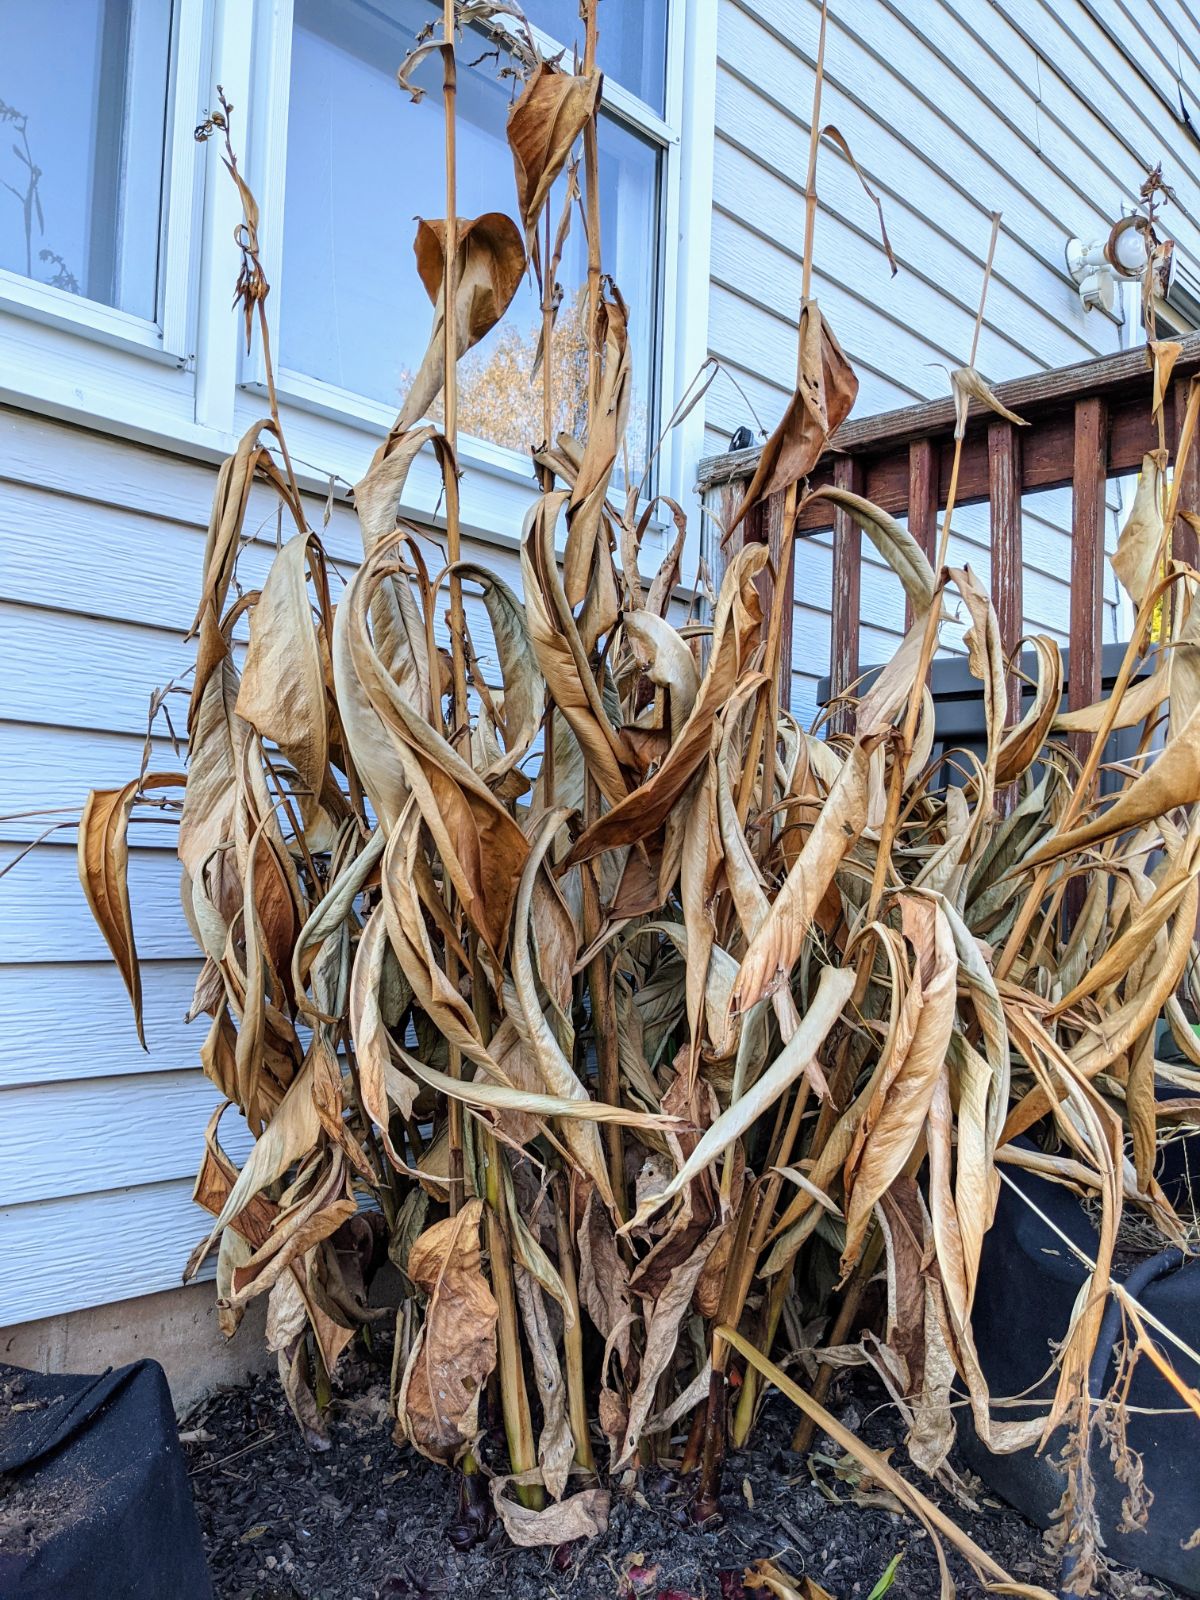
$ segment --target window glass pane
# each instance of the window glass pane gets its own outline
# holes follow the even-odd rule
[[[661,113],[664,108],[667,6],[668,0],[600,0],[597,13],[598,42],[596,59],[601,70]],[[579,0],[528,0],[523,9],[531,22],[567,48],[576,47],[582,60],[585,30],[580,17]]]
[[[432,10],[423,0],[399,0],[402,28],[366,0],[295,0],[281,305],[281,360],[289,368],[398,407],[424,352],[433,318],[411,250],[417,215],[436,219],[444,213],[440,63],[434,56],[417,73],[428,94],[416,105],[396,86],[395,71]],[[615,121],[602,118],[600,136],[601,197],[604,269],[614,276],[628,302],[635,378],[630,424],[631,466],[643,458],[649,431],[656,299],[659,154],[655,147]],[[462,431],[522,450],[541,438],[541,381],[531,376],[542,319],[536,287],[527,276],[502,323],[460,363],[460,424]],[[458,210],[466,218],[496,209],[516,215],[513,167],[503,130],[513,81],[497,78],[494,58],[469,68],[466,49],[458,73]],[[586,251],[577,207],[559,274],[564,293],[557,333],[557,426],[580,430],[579,293],[586,279]],[[557,223],[564,180],[552,202]]]
[[[0,267],[152,320],[155,316],[171,19],[170,0],[0,0]]]

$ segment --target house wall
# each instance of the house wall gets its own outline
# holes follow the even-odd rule
[[[878,243],[875,210],[838,154],[822,151],[816,289],[861,377],[860,416],[937,393],[968,348],[993,206],[1005,215],[978,364],[994,380],[1118,349],[1122,330],[1096,312],[1085,316],[1061,266],[1068,234],[1100,232],[1136,190],[1147,163],[1161,158],[1181,200],[1167,219],[1188,256],[1200,255],[1192,198],[1200,157],[1169,109],[1177,46],[1139,40],[1130,6],[1070,0],[923,0],[919,8],[883,0],[832,0],[824,116],[842,130],[883,202],[901,273],[891,280]],[[206,1224],[189,1195],[214,1092],[196,1066],[202,1024],[183,1025],[198,962],[180,915],[171,826],[143,823],[134,829],[130,879],[144,973],[149,1054],[139,1050],[126,997],[81,897],[67,825],[0,877],[0,1327],[168,1290]],[[151,690],[185,674],[215,465],[20,411],[0,409],[0,861],[9,861],[53,821],[77,811],[86,789],[122,784],[140,764]],[[770,428],[792,385],[816,0],[718,0],[709,344]],[[1025,532],[1028,625],[1066,633],[1066,495],[1031,506]],[[796,616],[794,703],[804,713],[828,664],[829,541],[804,545]],[[863,573],[864,660],[891,651],[900,622],[900,592],[889,574],[868,562]],[[725,375],[706,397],[704,448],[721,451],[749,408]],[[242,582],[260,581],[277,538],[274,507],[265,499],[251,507]],[[1154,0],[1153,14],[1175,30],[1184,73],[1200,84],[1200,30],[1181,0]],[[310,416],[292,442],[298,458],[330,464],[336,428]],[[359,552],[353,517],[336,503],[326,540],[343,571]],[[968,510],[958,552],[987,574],[986,527]],[[468,546],[518,587],[519,565],[511,543]],[[237,1160],[248,1147],[231,1114],[221,1136]],[[177,766],[169,738],[158,736],[153,765]],[[174,727],[184,730],[186,698],[170,699]],[[314,498],[310,517],[321,527],[325,502]]]
[[[76,871],[73,826],[60,827],[0,878],[0,1328],[178,1286],[183,1263],[212,1220],[190,1200],[204,1127],[218,1100],[197,1062],[206,1019],[184,1024],[198,965],[195,943],[180,913],[174,827],[165,822],[132,826],[129,886],[143,974],[148,1054],[138,1046],[129,1000],[84,902]],[[179,678],[183,688],[167,700],[171,724],[185,736],[192,646],[185,640],[195,609],[216,466],[0,407],[0,862],[9,862],[59,818],[76,817],[89,787],[118,787],[140,770],[151,692]],[[261,584],[275,548],[277,521],[273,499],[265,492],[252,501],[245,525],[254,536],[239,561],[238,579],[246,589]],[[356,518],[344,504],[335,504],[323,536],[335,570],[346,573],[361,554]],[[464,558],[484,559],[515,588],[521,581],[515,548],[466,542]],[[220,1126],[223,1145],[240,1163],[250,1138],[232,1110]],[[159,718],[151,768],[174,771],[182,765]],[[468,600],[468,614],[488,667],[484,613]],[[321,529],[326,503],[309,502],[310,525]]]
[[[1200,84],[1200,16],[1178,0],[830,0],[821,118],[841,130],[868,182],[880,193],[899,273],[892,278],[880,243],[876,208],[839,152],[823,144],[819,160],[814,289],[860,379],[857,417],[947,393],[947,371],[968,358],[994,209],[1003,217],[976,365],[993,382],[1122,349],[1124,329],[1100,311],[1085,312],[1063,265],[1067,239],[1099,237],[1132,204],[1148,167],[1160,161],[1177,197],[1162,219],[1187,259],[1200,259],[1200,148],[1178,118],[1178,76],[1190,95]],[[818,0],[719,0],[709,348],[728,370],[709,391],[705,449],[719,454],[754,409],[769,430],[778,419],[794,384],[796,316],[801,283],[805,181],[819,13]],[[1026,628],[1066,639],[1069,610],[1069,491],[1027,497],[1024,522]],[[793,707],[807,720],[829,660],[830,538],[824,535],[799,549],[794,630]],[[897,644],[904,614],[902,591],[872,556],[864,556],[862,662],[886,658]],[[952,556],[989,577],[987,507],[956,512]],[[1106,640],[1118,637],[1116,590],[1110,573]]]

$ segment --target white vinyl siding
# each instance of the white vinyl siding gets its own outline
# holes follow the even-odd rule
[[[208,1018],[184,1025],[199,961],[180,904],[174,827],[146,821],[132,827],[129,875],[136,937],[142,961],[148,1054],[138,1046],[129,1001],[84,900],[76,871],[73,827],[58,829],[0,878],[0,1326],[172,1287],[209,1221],[190,1199],[204,1128],[218,1098],[197,1064]],[[151,691],[188,672],[195,648],[184,638],[194,616],[215,467],[17,411],[0,409],[0,818],[0,863],[40,836],[63,808],[77,815],[89,787],[120,786],[139,770]],[[238,564],[244,586],[260,583],[275,548],[274,498],[263,492],[252,501],[245,527],[255,535]],[[360,554],[356,520],[338,503],[323,537],[332,558],[334,596]],[[466,541],[464,557],[486,561],[512,585],[520,587],[516,548]],[[220,1127],[224,1147],[240,1162],[251,1142],[235,1108]],[[168,771],[180,766],[160,718],[152,766]],[[490,639],[478,600],[466,600],[481,647]],[[185,693],[169,699],[173,726],[186,734]],[[307,514],[321,528],[325,502],[314,497]]]
[[[1179,198],[1163,212],[1162,225],[1189,261],[1200,259],[1196,201],[1200,151],[1178,119],[1174,59],[1177,41],[1186,82],[1200,82],[1200,24],[1191,8],[1162,0],[1159,46],[1146,46],[1136,8],[1076,0],[930,0],[916,8],[893,0],[830,0],[821,120],[840,129],[871,186],[879,191],[900,273],[890,277],[873,204],[840,153],[825,143],[819,159],[814,289],[861,381],[855,416],[862,417],[947,392],[947,370],[968,356],[994,209],[1003,219],[976,365],[994,382],[1122,349],[1122,327],[1099,311],[1085,313],[1063,264],[1068,237],[1098,238],[1134,200],[1147,168],[1160,160]],[[776,423],[794,383],[796,318],[801,281],[805,179],[819,11],[816,0],[719,0],[709,341],[769,430]],[[1070,492],[1027,497],[1024,520],[1025,628],[1067,639]],[[806,722],[815,710],[817,681],[828,670],[831,557],[827,535],[799,547],[792,706]],[[894,577],[863,553],[861,661],[879,660],[894,649],[902,625],[903,597]],[[719,375],[705,403],[705,450],[720,453],[737,427],[754,422],[733,383]],[[955,512],[952,560],[967,560],[986,583],[989,568],[987,510],[980,505]],[[1110,573],[1105,639],[1117,637],[1116,596]]]

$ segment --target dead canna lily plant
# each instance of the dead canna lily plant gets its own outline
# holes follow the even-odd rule
[[[991,601],[969,569],[937,564],[880,508],[846,491],[821,490],[859,523],[903,585],[914,622],[891,662],[840,704],[837,733],[807,732],[778,702],[780,616],[791,586],[771,583],[766,546],[730,540],[718,594],[701,621],[675,598],[685,519],[658,575],[637,570],[650,510],[620,474],[630,366],[625,303],[600,268],[594,3],[582,62],[535,61],[511,115],[516,215],[456,216],[454,138],[455,33],[464,21],[509,26],[513,7],[447,3],[441,32],[419,48],[443,67],[447,139],[447,217],[419,223],[415,249],[435,316],[421,380],[354,491],[364,557],[339,591],[286,455],[275,402],[220,469],[206,544],[179,831],[184,913],[203,955],[192,1012],[210,1019],[200,1058],[223,1100],[208,1129],[195,1197],[214,1217],[186,1272],[216,1251],[217,1296],[227,1333],[254,1297],[267,1296],[267,1335],[295,1414],[315,1447],[338,1356],[370,1320],[365,1278],[383,1248],[404,1277],[392,1375],[397,1438],[463,1471],[476,1512],[488,1498],[516,1542],[555,1544],[603,1528],[611,1487],[658,1458],[698,1471],[697,1516],[716,1512],[724,1452],[752,1433],[767,1380],[802,1394],[777,1362],[806,1352],[813,1318],[833,1312],[832,1344],[852,1338],[865,1284],[884,1274],[887,1319],[865,1348],[908,1420],[913,1461],[939,1472],[955,1435],[950,1384],[958,1376],[981,1436],[1002,1451],[1088,1417],[1087,1378],[1123,1207],[1138,1207],[1169,1240],[1182,1231],[1153,1174],[1162,1127],[1190,1114],[1200,1083],[1193,948],[1200,869],[1196,575],[1169,551],[1180,475],[1141,494],[1118,555],[1138,616],[1114,694],[1094,707],[1060,716],[1062,664],[1053,640],[1036,639],[1037,683],[1022,720],[1006,721],[1011,678]],[[522,596],[461,550],[455,363],[502,316],[535,240],[548,326],[559,297],[556,197],[574,189],[582,138],[590,413],[586,435],[531,440],[539,482],[521,533]],[[994,1412],[971,1332],[981,1251],[1006,1164],[1027,1164],[1092,1193],[1101,1219],[1098,1256],[1062,1349],[1052,1412],[1031,1425]],[[805,477],[858,386],[805,275],[796,394],[746,494],[787,493],[788,567]],[[143,773],[122,790],[91,795],[78,837],[88,901],[142,1012],[124,848],[129,818],[171,778]],[[987,738],[947,782],[926,675],[950,603],[963,610]],[[234,587],[249,494],[256,482],[274,491],[293,530],[257,592]],[[444,481],[445,543],[402,513],[406,478],[418,453],[432,454]],[[240,177],[247,325],[269,291],[257,260],[257,207]],[[1141,758],[1098,782],[1108,733],[1142,726]],[[256,1137],[240,1171],[221,1150],[218,1124],[231,1103]],[[940,1536],[954,1525],[875,1457],[869,1465]],[[1167,1069],[1154,1052],[1164,1018],[1188,1064]],[[831,1428],[822,1381],[799,1401],[809,1422]],[[1174,642],[1140,678],[1157,616]],[[988,1584],[1005,1577],[970,1541],[957,1541]],[[437,647],[434,623],[448,601],[450,651]],[[554,344],[546,338],[540,381],[552,394]],[[987,388],[956,373],[958,392],[989,400]],[[424,419],[439,392],[444,426]]]

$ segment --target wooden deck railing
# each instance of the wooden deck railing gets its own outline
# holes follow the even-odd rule
[[[973,402],[965,435],[955,503],[989,502],[993,600],[1006,653],[1011,653],[1023,631],[1022,496],[1025,492],[1072,486],[1068,699],[1073,708],[1100,698],[1106,480],[1139,470],[1144,455],[1159,445],[1151,413],[1152,377],[1146,349],[1141,349],[994,385],[996,397],[1029,425],[1020,428]],[[955,405],[950,397],[842,424],[808,481],[810,489],[833,482],[866,496],[895,516],[907,516],[910,530],[930,556],[934,556],[938,513],[946,506],[954,448]],[[849,517],[818,500],[802,506],[797,522],[798,536],[833,528],[830,675],[834,694],[859,673],[861,531]],[[700,464],[699,486],[718,523],[728,526],[757,460],[757,447],[708,458]],[[803,552],[782,551],[783,494],[757,505],[746,520],[744,538],[772,545],[772,568],[794,586],[792,573],[803,570]],[[1165,404],[1166,438],[1174,462],[1191,381],[1200,375],[1200,333],[1184,340]],[[1200,451],[1190,451],[1178,502],[1179,511],[1200,511]],[[1181,515],[1173,532],[1173,553],[1200,567],[1200,541]],[[790,615],[782,659],[790,682]]]

